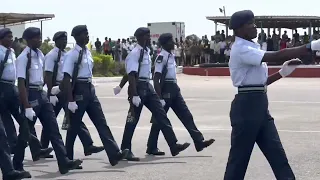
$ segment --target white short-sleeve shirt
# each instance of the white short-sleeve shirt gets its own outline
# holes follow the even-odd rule
[[[43,66],[44,56],[42,52],[38,49],[34,50],[32,50],[28,47],[26,47],[17,58],[16,63],[17,74],[17,78],[21,78],[25,79],[26,77],[26,68],[28,60],[28,54],[31,53],[31,62],[29,72],[29,84],[32,85],[42,85],[44,84],[43,75]]]
[[[239,37],[236,37],[230,53],[229,68],[232,81],[235,87],[243,86],[258,85],[265,85],[268,77],[268,68],[266,63],[262,61],[264,55],[266,51],[261,50],[259,44],[243,39]]]
[[[131,73],[132,72],[138,72],[139,65],[139,61],[141,50],[143,49],[138,43],[133,50],[129,53],[125,60],[125,65],[127,74]],[[150,78],[151,72],[151,64],[150,49],[148,48],[144,50],[143,51],[143,56],[142,61],[140,65],[140,69],[139,76],[141,78]]]
[[[174,54],[170,53],[163,49],[162,49],[158,56],[157,57],[155,61],[155,69],[154,73],[159,72],[157,73],[162,73],[163,71],[164,66],[168,65],[167,66],[167,73],[165,77],[167,79],[176,79],[176,65],[175,58]]]
[[[85,47],[80,65],[79,64],[78,78],[90,78],[92,77],[93,61],[92,55],[88,48],[86,47]],[[63,73],[67,73],[72,77],[75,64],[76,63],[78,62],[78,57],[79,59],[80,51],[83,49],[78,45],[77,45],[64,56],[66,56],[64,59],[62,70]]]
[[[58,59],[59,48],[56,47],[50,51],[45,57],[45,68],[44,70],[49,72],[53,72],[54,70],[54,66],[55,64]],[[62,81],[63,77],[63,74],[62,69],[65,56],[65,52],[63,51],[61,51],[61,54],[60,59],[58,63],[58,69],[57,74],[56,81]]]
[[[15,67],[16,57],[13,49],[10,49],[10,52],[6,63],[5,64],[4,69],[2,74],[1,79],[9,81],[15,81],[16,79],[16,65]],[[0,62],[4,61],[5,56],[8,49],[5,47],[1,45],[0,46]]]

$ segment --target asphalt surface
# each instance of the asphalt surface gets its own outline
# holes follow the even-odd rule
[[[199,153],[195,151],[193,144],[185,151],[176,157],[171,157],[169,149],[162,135],[160,135],[159,148],[168,154],[163,157],[145,156],[146,144],[150,126],[149,121],[151,114],[145,107],[132,142],[135,155],[143,159],[139,162],[131,162],[123,161],[113,168],[109,163],[105,151],[85,158],[81,142],[77,139],[75,146],[75,157],[84,160],[83,170],[76,170],[62,176],[58,172],[58,168],[55,160],[43,160],[33,163],[28,149],[26,160],[26,169],[31,172],[35,180],[55,179],[60,180],[134,180],[177,180],[181,179],[188,180],[222,180],[224,173],[230,146],[230,125],[229,116],[230,104],[235,92],[229,77],[204,77],[179,75],[178,82],[187,103],[194,116],[195,122],[206,138],[215,138],[216,142],[210,147]],[[274,118],[290,163],[298,180],[320,180],[320,152],[320,79],[313,78],[307,79],[287,78],[275,83],[268,88],[269,101],[271,114]],[[128,107],[128,103],[126,99],[126,88],[119,96],[114,96],[112,88],[117,85],[120,79],[107,80],[99,77],[96,81],[96,91],[99,97],[108,123],[117,141],[120,145]],[[270,180],[275,179],[269,164],[257,146],[255,146],[246,175],[246,180]],[[180,143],[193,141],[179,120],[171,110],[168,114]],[[86,114],[84,120],[87,124],[96,145],[102,145],[98,133]],[[36,128],[40,135],[42,125],[38,124]],[[63,112],[57,118],[61,125]],[[66,131],[61,131],[64,139]]]

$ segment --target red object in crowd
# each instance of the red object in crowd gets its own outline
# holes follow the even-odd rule
[[[280,50],[283,49],[287,48],[287,44],[286,41],[280,41]]]

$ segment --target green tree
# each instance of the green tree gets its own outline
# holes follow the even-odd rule
[[[55,47],[53,45],[49,43],[51,40],[48,36],[47,39],[44,40],[40,48],[40,49],[43,53],[45,55],[53,49]]]

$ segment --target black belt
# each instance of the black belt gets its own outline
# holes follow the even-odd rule
[[[138,81],[143,82],[149,82],[150,80],[150,78],[143,77],[139,77],[138,80]]]
[[[30,90],[38,90],[39,91],[43,90],[43,86],[41,85],[34,85],[30,84],[29,87]]]
[[[15,85],[15,81],[5,80],[1,79],[0,82],[3,83],[8,84]]]
[[[255,86],[254,85],[250,86],[242,86],[238,87],[238,93],[252,93],[259,92],[266,93],[267,91],[267,86],[263,85],[259,85]]]
[[[92,83],[92,78],[77,78],[76,81],[78,83]]]
[[[164,82],[167,83],[177,83],[177,80],[175,79],[167,78],[169,79],[164,79]]]

